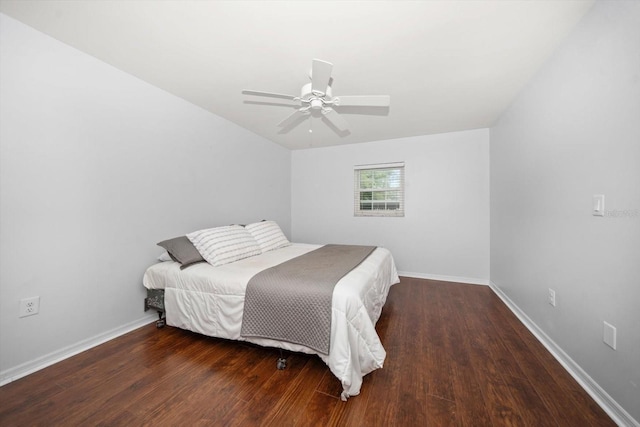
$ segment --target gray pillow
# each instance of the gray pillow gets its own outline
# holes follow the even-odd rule
[[[183,265],[179,268],[183,269],[196,263],[205,262],[204,258],[201,255],[189,239],[185,236],[181,236],[157,243],[157,245],[165,249],[173,260]]]

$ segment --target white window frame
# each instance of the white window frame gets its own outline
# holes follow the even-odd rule
[[[404,172],[405,167],[404,162],[361,165],[354,166],[354,216],[359,217],[404,217],[405,207]],[[361,177],[362,172],[388,171],[391,170],[397,170],[399,175],[393,186],[389,186],[388,180],[386,186],[380,187],[361,187],[362,182]],[[363,209],[363,201],[367,201],[371,201],[371,209]],[[372,193],[369,199],[362,199],[362,193]],[[382,196],[376,200],[374,193]],[[389,208],[397,204],[398,208]],[[378,208],[374,207],[378,204]]]

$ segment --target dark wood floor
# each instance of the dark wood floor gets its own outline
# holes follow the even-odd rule
[[[402,282],[392,288],[377,328],[387,352],[385,367],[365,377],[361,394],[343,403],[339,398],[341,386],[317,357],[292,353],[285,371],[274,369],[278,351],[206,337],[169,327],[159,330],[149,325],[0,388],[0,426],[75,426],[200,425],[241,426],[262,425],[285,426],[503,426],[611,426],[615,425],[559,364],[513,315],[488,287],[403,278]]]

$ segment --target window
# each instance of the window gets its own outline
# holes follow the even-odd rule
[[[355,166],[355,180],[354,216],[404,216],[404,163],[393,163],[391,164],[365,165]]]

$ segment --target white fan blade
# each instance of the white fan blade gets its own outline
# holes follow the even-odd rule
[[[282,94],[266,92],[249,90],[243,90],[242,93],[248,95],[262,96],[269,97],[286,99],[295,100],[299,99],[297,96]]]
[[[386,95],[370,95],[368,96],[342,96],[334,97],[332,101],[334,106],[360,106],[383,107],[388,107],[390,104],[390,96]]]
[[[334,110],[330,108],[325,108],[322,112],[325,118],[339,130],[343,132],[347,130],[349,126],[347,121],[343,118]]]
[[[330,79],[333,65],[328,62],[316,59],[313,59],[312,64],[312,72],[311,76],[312,80],[312,91],[316,92],[320,92],[324,95],[327,91],[327,88],[329,84]]]
[[[286,127],[294,123],[301,117],[309,114],[308,109],[299,109],[279,123],[278,124],[277,126],[282,127]]]

